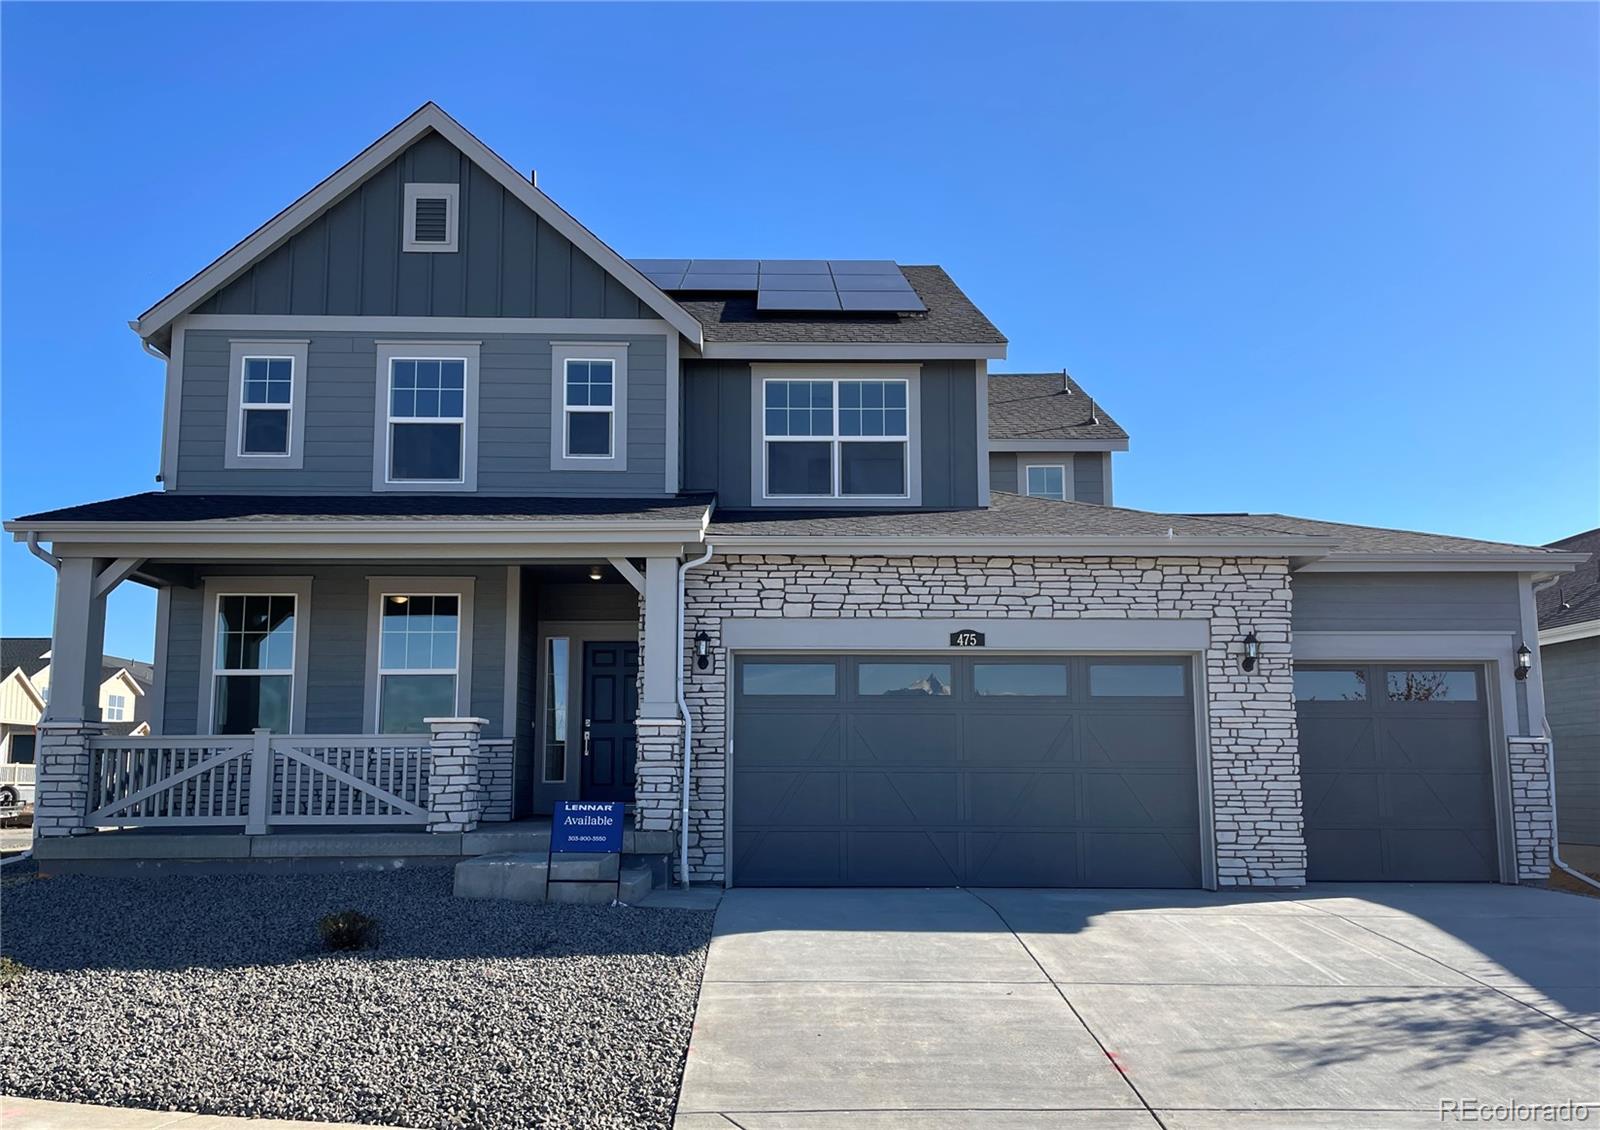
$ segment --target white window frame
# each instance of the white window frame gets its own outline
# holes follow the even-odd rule
[[[437,253],[453,253],[459,251],[459,218],[460,186],[455,183],[428,183],[419,182],[404,184],[404,228],[402,250],[406,252]],[[446,202],[446,240],[442,242],[418,241],[416,237],[416,205],[420,198],[444,198]]]
[[[567,459],[594,459],[609,460],[614,457],[616,448],[615,407],[615,364],[610,358],[568,357],[563,360],[563,402],[562,406],[563,418],[562,438],[563,442],[563,457]],[[606,364],[612,367],[611,398],[611,405],[575,405],[565,401],[570,389],[570,366],[575,363]],[[608,438],[607,451],[600,453],[574,453],[570,446],[571,416],[580,415],[604,415],[607,419]]]
[[[204,586],[205,613],[202,639],[203,659],[200,665],[200,707],[201,733],[215,733],[215,693],[217,676],[216,637],[220,620],[220,600],[227,596],[289,596],[295,599],[294,621],[293,666],[287,671],[275,669],[222,671],[222,675],[289,675],[291,679],[290,696],[290,731],[296,733],[305,733],[306,706],[303,691],[309,657],[312,579],[308,576],[292,577],[207,577]]]
[[[108,693],[105,707],[102,712],[103,720],[119,722],[128,720],[129,696],[124,694]]]
[[[270,339],[266,340],[234,340],[230,342],[228,409],[224,454],[224,469],[264,468],[302,469],[304,453],[305,391],[309,340]],[[288,405],[252,405],[244,401],[245,374],[248,360],[289,360],[291,369],[291,396]],[[284,410],[288,415],[286,434],[288,449],[280,453],[248,453],[244,451],[244,413],[251,411]]]
[[[1056,501],[1072,501],[1074,482],[1067,463],[1046,462],[1025,463],[1021,470],[1023,492],[1024,496]],[[1062,482],[1062,495],[1060,499],[1048,494],[1036,494],[1031,490],[1030,473],[1035,469],[1060,471]]]
[[[377,341],[376,345],[377,367],[374,446],[373,451],[373,490],[398,492],[475,491],[477,483],[479,357],[482,343],[476,341]],[[463,418],[443,418],[395,417],[391,414],[393,362],[405,360],[451,360],[464,362]],[[462,430],[461,478],[446,480],[390,479],[390,448],[394,423],[459,423]]]
[[[623,471],[627,469],[628,427],[628,367],[629,343],[625,341],[564,341],[552,343],[551,363],[550,466],[551,471]],[[607,409],[583,405],[567,405],[567,364],[574,361],[611,362],[613,375],[611,415],[611,454],[606,456],[569,454],[567,421],[570,414],[581,412],[599,412]]]
[[[382,678],[385,674],[401,675],[454,674],[456,678],[455,716],[465,716],[470,709],[473,644],[473,614],[476,579],[472,577],[425,576],[368,577],[368,622],[363,727],[369,735],[379,733]],[[381,665],[382,621],[383,601],[393,595],[416,596],[452,596],[458,599],[456,671],[412,669],[385,671]]]
[[[834,506],[900,504],[912,506],[921,505],[920,412],[920,365],[828,365],[752,364],[752,499],[757,505],[772,506],[810,506],[822,501]],[[834,386],[832,401],[833,423],[831,436],[767,436],[765,409],[767,383],[792,381],[828,382]],[[841,436],[839,425],[840,401],[839,384],[858,381],[906,384],[907,427],[904,436]],[[854,442],[902,442],[905,449],[905,492],[893,495],[843,495],[842,490],[841,445]],[[767,444],[774,442],[809,442],[830,443],[832,493],[823,495],[773,495],[768,483]]]

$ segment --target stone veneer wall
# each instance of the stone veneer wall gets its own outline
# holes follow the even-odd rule
[[[1552,812],[1550,804],[1550,750],[1548,741],[1536,737],[1512,736],[1507,739],[1518,877],[1522,881],[1543,881],[1550,876],[1552,845]]]
[[[514,755],[514,741],[510,738],[480,739],[478,750],[478,782],[482,805],[482,819],[488,821],[508,821],[512,818]]]
[[[1212,645],[1204,657],[1218,879],[1221,886],[1298,886],[1304,883],[1305,861],[1290,648],[1291,594],[1286,560],[1278,559],[1158,558],[867,557],[863,556],[723,556],[688,575],[686,641],[702,630],[710,635],[717,663],[713,677],[689,677],[688,698],[695,726],[690,852],[692,879],[719,880],[726,876],[726,655],[721,648],[722,623],[728,618],[1197,619],[1210,620]],[[676,761],[666,747],[669,736],[640,733],[639,824],[643,827],[676,827]],[[1249,674],[1240,671],[1238,650],[1248,629],[1261,640],[1262,664]]]

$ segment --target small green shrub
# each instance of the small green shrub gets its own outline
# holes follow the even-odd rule
[[[27,968],[8,956],[0,956],[0,987],[6,986],[20,977],[26,972]]]
[[[318,932],[325,948],[334,951],[348,951],[374,948],[378,945],[380,932],[378,920],[354,910],[345,910],[324,915],[318,922]]]

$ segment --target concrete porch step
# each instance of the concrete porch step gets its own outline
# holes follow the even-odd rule
[[[503,899],[512,901],[594,905],[608,905],[615,901],[630,903],[645,898],[665,875],[665,858],[611,853],[556,853],[526,851],[493,853],[464,860],[455,866],[453,891],[457,897]]]

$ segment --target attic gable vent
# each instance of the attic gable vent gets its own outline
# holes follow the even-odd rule
[[[403,250],[407,252],[454,252],[458,250],[459,186],[452,183],[436,184],[410,183],[405,185],[405,201]]]

